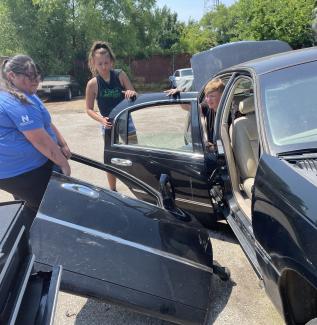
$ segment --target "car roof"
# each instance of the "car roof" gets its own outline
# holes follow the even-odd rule
[[[176,71],[181,71],[188,70],[192,70],[192,68],[183,68],[175,70]]]
[[[221,72],[243,69],[254,70],[256,74],[260,75],[279,70],[296,65],[302,64],[314,61],[317,61],[317,47],[313,47],[309,48],[290,51],[282,53],[272,55],[245,62],[234,66],[227,69]]]

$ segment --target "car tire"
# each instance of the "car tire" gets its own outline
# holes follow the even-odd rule
[[[69,101],[71,100],[73,96],[72,97],[72,92],[70,88],[68,88],[66,93],[65,98],[68,102]]]

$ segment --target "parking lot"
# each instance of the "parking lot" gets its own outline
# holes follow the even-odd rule
[[[213,239],[214,260],[222,266],[228,267],[231,272],[231,281],[223,282],[216,275],[213,280],[213,291],[211,303],[211,315],[210,324],[269,324],[276,325],[284,323],[267,296],[252,268],[243,253],[237,241],[226,223],[221,223],[216,231],[211,231],[210,234]],[[54,323],[60,325],[73,324],[81,325],[86,324],[107,324],[111,325],[118,324],[167,324],[169,323],[134,313],[123,308],[95,300],[71,295],[60,292],[59,299]],[[68,102],[51,102],[46,104],[52,115],[53,120],[63,134],[69,145],[71,151],[78,153],[97,160],[102,161],[102,140],[98,124],[86,115],[84,111],[84,102],[81,98]],[[89,169],[72,163],[72,176],[102,186],[107,187],[106,176],[99,172],[93,172]],[[0,201],[11,200],[11,196],[0,190]],[[127,190],[123,184],[119,184],[118,192],[126,193]]]

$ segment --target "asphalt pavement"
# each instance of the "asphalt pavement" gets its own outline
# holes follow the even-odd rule
[[[267,296],[261,284],[244,254],[235,237],[226,223],[220,223],[219,229],[210,232],[213,245],[214,259],[219,265],[229,267],[231,274],[231,279],[226,282],[221,281],[216,275],[213,279],[213,291],[211,303],[211,315],[210,324],[223,325],[249,324],[260,325],[276,325],[283,324],[283,321]],[[89,299],[60,292],[56,312],[55,325],[69,325],[73,324],[80,325],[101,325],[106,324],[110,325],[127,324],[134,325],[138,324],[145,325],[172,324],[146,316],[141,315],[127,309],[90,298]],[[54,124],[59,128],[69,145],[71,151],[102,162],[102,141],[100,129],[95,121],[88,117],[84,111],[84,102],[81,98],[68,102],[50,102],[46,104],[52,116]],[[72,170],[72,176],[95,184],[100,186],[107,187],[106,177],[103,172],[98,172],[71,162]],[[12,196],[0,190],[0,201],[12,200]],[[122,184],[118,184],[118,191],[128,194],[126,187]]]

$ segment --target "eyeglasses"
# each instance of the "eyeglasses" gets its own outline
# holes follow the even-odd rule
[[[39,82],[41,79],[41,75],[37,73],[29,73],[31,74],[23,73],[19,73],[22,75],[26,76],[31,82],[35,82],[35,81]]]

